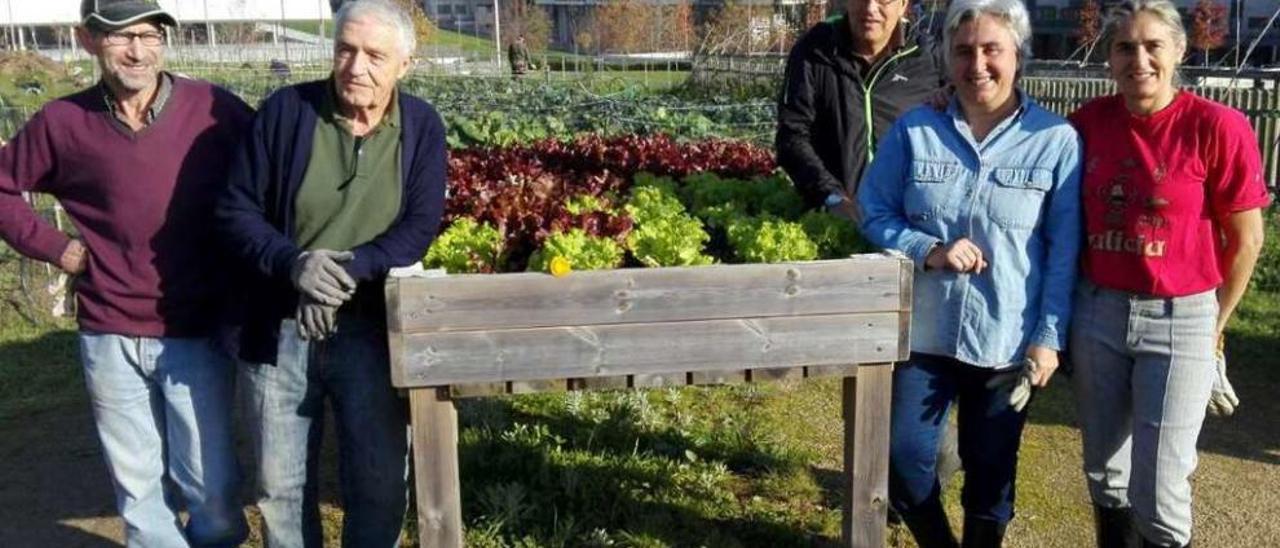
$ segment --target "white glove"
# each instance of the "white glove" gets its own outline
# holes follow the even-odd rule
[[[1017,412],[1022,412],[1030,400],[1033,390],[1032,383],[1039,366],[1035,360],[1027,357],[1017,366],[994,376],[986,383],[986,388],[1007,391],[1010,406]]]
[[[1232,415],[1239,404],[1239,400],[1226,374],[1226,362],[1224,348],[1224,339],[1219,337],[1217,347],[1215,351],[1215,363],[1216,375],[1207,408],[1208,413],[1213,416],[1228,417]]]

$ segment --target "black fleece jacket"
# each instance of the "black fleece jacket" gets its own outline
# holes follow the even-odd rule
[[[799,40],[789,54],[785,76],[786,80],[778,105],[778,121],[775,145],[778,163],[790,177],[810,207],[819,207],[830,193],[839,192],[854,196],[859,181],[874,152],[874,145],[901,113],[924,102],[943,84],[943,69],[933,43],[920,40],[911,41],[870,67],[854,55],[851,32],[845,15],[817,24]]]

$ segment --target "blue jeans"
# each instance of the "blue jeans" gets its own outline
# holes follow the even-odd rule
[[[989,389],[985,385],[996,372],[992,369],[976,367],[948,357],[913,353],[908,361],[895,367],[891,408],[890,474],[890,501],[895,510],[905,515],[940,505],[941,490],[936,469],[938,444],[947,426],[947,415],[953,403],[958,401],[958,432],[959,452],[965,472],[962,500],[965,516],[1005,524],[1013,518],[1017,453],[1026,413],[1013,411],[1006,392]]]
[[[1177,298],[1143,297],[1103,288],[1086,281],[1078,285],[1070,346],[1074,363],[1073,383],[1083,440],[1084,469],[1093,502],[1106,507],[1132,507],[1138,530],[1145,538],[1163,545],[1185,545],[1190,542],[1192,521],[1190,476],[1197,465],[1196,445],[1215,376],[1214,351],[1218,307],[1215,291]]]
[[[86,380],[99,437],[114,485],[117,507],[124,520],[128,547],[236,546],[247,537],[248,530],[238,496],[239,481],[231,423],[231,407],[234,388],[234,362],[208,338],[152,338],[81,332],[79,342]],[[190,516],[183,526],[178,512],[185,506]]]
[[[397,547],[408,502],[408,425],[406,404],[390,383],[388,350],[385,327],[379,322],[339,313],[337,333],[326,341],[309,342],[299,338],[294,320],[282,321],[277,364],[245,364],[243,369],[248,427],[257,458],[257,503],[263,515],[265,544],[272,548],[321,547],[323,543],[318,504],[318,457],[322,437],[325,399],[330,400],[337,423],[341,493],[344,510],[343,545],[354,547]]]

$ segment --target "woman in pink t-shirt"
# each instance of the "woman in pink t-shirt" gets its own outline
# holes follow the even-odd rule
[[[1186,49],[1187,37],[1174,3],[1164,0],[1127,0],[1112,8],[1103,31],[1111,74],[1120,93],[1091,101],[1071,116],[1085,144],[1083,195],[1085,237],[1070,345],[1075,367],[1074,381],[1084,445],[1084,466],[1095,511],[1099,546],[1187,546],[1191,540],[1191,487],[1188,479],[1196,465],[1196,442],[1215,383],[1225,383],[1225,373],[1215,366],[1215,347],[1251,276],[1264,239],[1262,209],[1269,204],[1256,137],[1242,113],[1176,88],[1177,70]]]

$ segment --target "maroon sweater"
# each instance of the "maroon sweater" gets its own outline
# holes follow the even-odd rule
[[[39,216],[21,199],[20,191],[47,193],[59,199],[89,250],[88,268],[76,281],[80,328],[95,332],[148,337],[204,336],[217,320],[226,273],[217,256],[211,223],[214,201],[224,187],[234,148],[251,121],[251,109],[232,93],[204,82],[175,77],[171,96],[151,125],[134,134],[115,121],[107,109],[101,88],[96,87],[47,103],[0,152],[0,236],[21,254],[57,264],[69,238]]]

